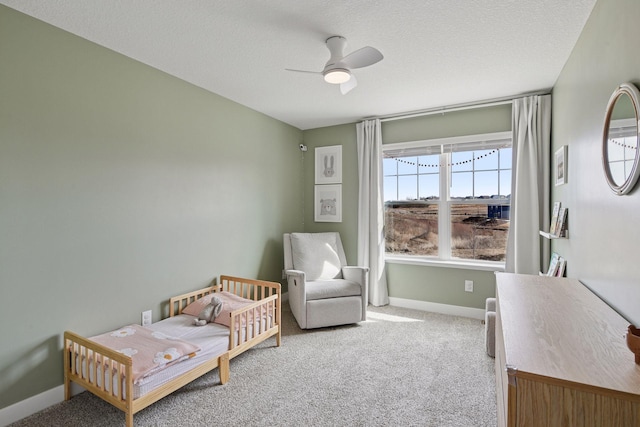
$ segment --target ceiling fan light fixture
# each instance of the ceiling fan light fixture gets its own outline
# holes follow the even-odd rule
[[[328,72],[323,73],[324,79],[327,83],[336,84],[341,84],[346,82],[350,80],[351,74],[349,70],[345,69],[341,69],[333,69],[326,71]]]

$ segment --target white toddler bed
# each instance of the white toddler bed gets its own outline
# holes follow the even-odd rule
[[[169,304],[170,317],[147,327],[144,332],[180,340],[199,349],[180,360],[147,376],[136,377],[133,357],[96,342],[101,337],[85,338],[67,330],[64,335],[64,357],[65,399],[70,399],[70,383],[75,382],[126,413],[126,426],[133,426],[133,414],[162,398],[218,366],[221,384],[225,384],[229,378],[229,360],[270,337],[276,335],[276,346],[281,344],[280,315],[280,283],[224,276],[220,276],[220,285],[210,287],[171,298]],[[208,295],[216,292],[225,292],[244,298],[246,302],[231,305],[232,311],[226,310],[221,314],[223,324],[209,323],[201,327],[193,326],[194,315],[182,313],[197,313]],[[123,330],[132,328],[126,327],[113,333]]]

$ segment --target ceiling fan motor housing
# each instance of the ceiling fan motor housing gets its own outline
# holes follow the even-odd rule
[[[346,46],[346,38],[339,36],[333,36],[328,38],[325,42],[330,52],[330,57],[326,64],[322,73],[325,81],[332,84],[341,84],[348,81],[351,77],[351,72],[341,60],[344,58],[344,50]]]

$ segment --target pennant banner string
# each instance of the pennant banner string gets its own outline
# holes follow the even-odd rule
[[[499,151],[495,149],[487,153],[467,160],[456,162],[449,163],[447,166],[457,166],[470,163],[473,161],[481,159],[489,156]],[[394,158],[397,162],[406,164],[416,166],[431,168],[438,168],[442,166],[438,163],[434,164],[424,164],[416,162],[409,161],[401,158]]]
[[[622,147],[630,149],[635,150],[638,148],[635,146],[628,145],[624,143],[614,139],[610,139],[609,141],[614,144]]]

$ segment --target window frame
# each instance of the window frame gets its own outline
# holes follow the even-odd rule
[[[449,190],[452,178],[451,155],[454,146],[468,145],[478,143],[478,147],[458,151],[487,150],[480,144],[487,141],[493,147],[497,141],[510,140],[510,147],[513,147],[513,135],[511,131],[499,132],[404,142],[386,144],[382,144],[382,160],[385,152],[396,151],[410,157],[414,151],[424,148],[440,146],[439,189],[439,195],[438,200],[422,201],[415,202],[438,206],[438,256],[389,254],[385,250],[385,262],[420,265],[429,265],[445,267],[494,271],[503,271],[505,267],[505,261],[493,261],[456,258],[451,256],[451,205],[459,204],[505,205],[505,199],[451,199]],[[384,195],[384,179],[381,179],[381,191]],[[512,198],[508,198],[509,206]],[[513,162],[510,170],[513,171]]]

